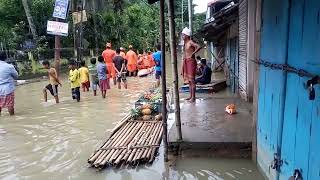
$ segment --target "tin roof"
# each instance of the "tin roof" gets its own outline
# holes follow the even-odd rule
[[[230,7],[221,9],[219,12],[215,13],[213,17],[215,19],[214,20],[208,23],[204,24],[200,30],[198,32],[198,36],[200,36],[205,39],[210,41],[213,42],[217,41],[226,31],[229,26],[238,18],[238,4],[235,4],[231,6]]]
[[[230,1],[232,0],[212,0],[210,1],[209,1],[207,5],[208,7],[216,3],[221,2],[225,2]]]

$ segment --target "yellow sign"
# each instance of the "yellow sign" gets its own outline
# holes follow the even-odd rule
[[[73,24],[77,24],[81,22],[81,12],[73,12],[72,14],[73,20]],[[87,17],[86,12],[84,9],[82,12],[82,22],[86,22],[87,21]]]

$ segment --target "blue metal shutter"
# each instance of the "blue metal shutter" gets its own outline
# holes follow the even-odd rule
[[[247,0],[240,0],[239,7],[239,92],[241,96],[245,99],[247,99],[247,42],[248,22],[248,4]]]

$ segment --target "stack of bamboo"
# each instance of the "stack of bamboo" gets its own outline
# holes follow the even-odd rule
[[[156,152],[160,145],[162,138],[162,134],[163,130],[162,125],[162,121],[146,121],[128,120],[121,124],[123,125],[115,132],[111,136],[88,160],[88,163],[97,168],[103,168],[109,166],[114,166],[118,167],[123,164],[135,165],[143,163],[149,163],[153,162]]]

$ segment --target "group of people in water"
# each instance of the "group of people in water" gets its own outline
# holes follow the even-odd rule
[[[102,98],[106,98],[106,93],[109,88],[110,90],[110,80],[112,79],[114,85],[121,89],[121,83],[126,90],[128,86],[126,76],[136,76],[137,69],[152,68],[155,66],[156,74],[161,74],[156,72],[161,71],[161,57],[157,55],[161,52],[158,45],[157,50],[152,56],[151,53],[144,56],[135,54],[137,53],[133,49],[132,45],[129,46],[129,50],[126,54],[122,47],[114,51],[112,48],[111,43],[106,43],[106,49],[102,52],[102,56],[94,57],[90,59],[90,65],[86,65],[85,61],[80,62],[80,67],[78,67],[76,62],[71,60],[69,62],[69,75],[68,79],[71,85],[72,98],[79,102],[81,98],[81,88],[83,92],[89,91],[92,87],[94,97],[96,96],[98,87],[100,88]],[[55,99],[56,103],[59,103],[58,88],[61,84],[55,68],[50,66],[48,61],[42,62],[44,69],[48,69],[49,83],[43,90],[45,103],[47,100],[47,90]],[[160,76],[156,75],[157,83],[158,85],[160,82]]]
[[[101,92],[102,98],[106,98],[106,93],[110,86],[109,80],[112,79],[114,85],[121,89],[121,83],[126,90],[128,86],[126,76],[136,76],[139,69],[153,69],[157,81],[156,86],[160,86],[160,80],[162,75],[161,70],[161,45],[156,46],[156,51],[152,54],[150,51],[139,56],[133,49],[131,44],[127,53],[125,53],[125,49],[122,47],[114,51],[110,42],[106,44],[106,48],[100,57],[90,59],[90,64],[87,66],[85,62],[80,62],[80,68],[78,63],[74,61],[69,61],[69,70],[70,68],[68,79],[70,83],[72,98],[79,102],[81,98],[81,88],[85,92],[92,88],[94,97],[97,95],[97,88],[99,87]],[[189,84],[190,96],[187,100],[191,102],[195,102],[196,83],[205,84],[210,83],[212,70],[206,65],[206,60],[200,58],[200,63],[197,63],[195,56],[197,52],[201,49],[198,44],[191,40],[191,32],[187,27],[182,31],[182,35],[184,42],[184,49],[182,71],[182,75],[185,83]],[[5,62],[5,53],[0,51],[0,115],[3,108],[8,108],[9,114],[14,115],[14,99],[15,81],[18,77],[18,73],[13,66]],[[44,101],[47,102],[48,98],[48,91],[55,99],[56,103],[59,103],[58,87],[62,85],[55,68],[50,65],[49,61],[43,61],[42,66],[48,70],[49,84],[43,88]],[[198,71],[199,78],[195,78]]]

